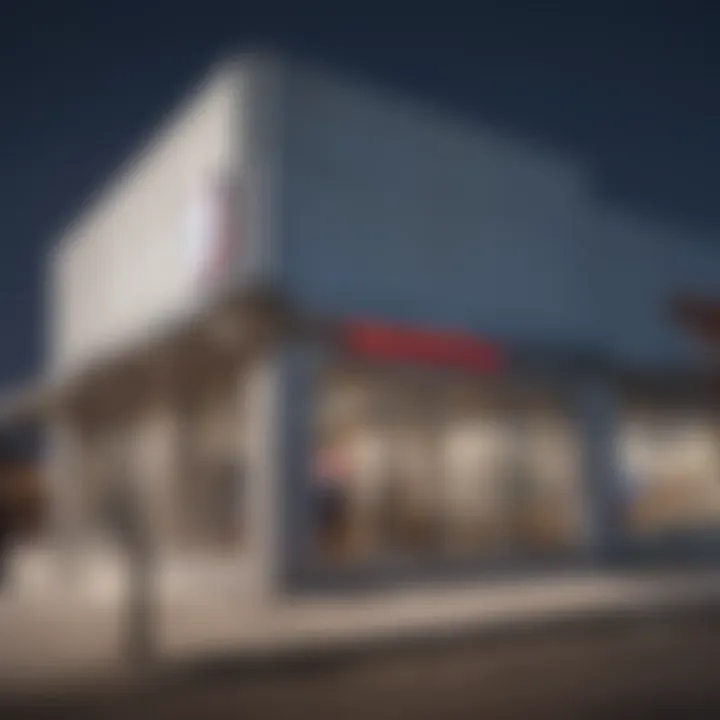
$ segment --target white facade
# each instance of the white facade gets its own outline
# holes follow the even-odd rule
[[[111,351],[182,316],[198,302],[204,289],[202,273],[221,232],[223,183],[231,180],[236,169],[242,166],[243,141],[241,72],[232,65],[211,76],[148,144],[89,205],[63,237],[52,255],[50,273],[53,292],[51,312],[51,373],[61,375],[82,366],[89,359]]]

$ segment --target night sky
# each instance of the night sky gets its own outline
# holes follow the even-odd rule
[[[3,0],[0,4],[0,190],[2,217],[0,260],[0,385],[32,376],[41,363],[42,255],[45,247],[74,214],[90,190],[102,182],[220,53],[265,40],[310,58],[328,60],[353,72],[501,128],[504,132],[537,140],[577,159],[590,176],[597,192],[623,209],[692,228],[720,241],[720,100],[720,11],[714,2],[599,3],[583,2],[468,3],[463,13],[451,13],[449,4],[389,3],[358,8],[352,4],[175,2]]]

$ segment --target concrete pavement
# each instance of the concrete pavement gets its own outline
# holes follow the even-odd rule
[[[168,663],[192,662],[210,656],[225,655],[252,659],[293,653],[309,654],[363,644],[423,636],[440,636],[540,621],[628,612],[642,614],[655,609],[712,601],[720,597],[720,573],[688,573],[624,577],[593,574],[549,581],[533,578],[517,581],[466,584],[440,588],[401,589],[341,599],[291,598],[261,605],[249,603],[244,587],[231,581],[232,571],[216,567],[215,583],[209,575],[199,582],[196,568],[185,568],[185,582],[165,575],[165,582],[158,582],[154,605],[159,660]],[[29,583],[0,595],[0,683],[7,687],[114,676],[123,672],[122,654],[127,604],[122,574],[112,580],[95,569],[74,583],[55,581]]]

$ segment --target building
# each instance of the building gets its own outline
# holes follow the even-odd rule
[[[191,556],[241,567],[252,598],[363,585],[370,588],[410,578],[481,577],[489,571],[542,572],[698,558],[715,551],[720,517],[720,460],[715,412],[702,380],[702,355],[667,310],[670,297],[687,289],[712,295],[720,289],[720,246],[687,237],[673,229],[619,212],[593,193],[589,177],[572,161],[311,67],[260,53],[222,64],[102,192],[90,201],[51,252],[47,262],[49,354],[45,378],[7,403],[6,421],[40,416],[47,427],[47,472],[56,538],[82,537],[87,544],[107,533],[113,488],[127,484],[141,499],[158,559]]]

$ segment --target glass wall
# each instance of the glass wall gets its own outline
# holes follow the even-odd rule
[[[321,383],[317,407],[317,441],[314,472],[315,539],[318,553],[324,560],[349,564],[399,558],[459,557],[478,558],[569,552],[583,545],[585,532],[582,481],[577,434],[564,408],[549,395],[534,396],[476,378],[399,373],[388,370],[355,368],[331,370]]]
[[[187,538],[190,544],[208,548],[234,550],[243,539],[243,514],[245,469],[243,465],[244,450],[237,377],[229,376],[208,384],[185,406],[184,421],[185,426],[183,454],[184,464],[182,475]]]
[[[128,432],[127,424],[120,422],[101,422],[97,420],[91,424],[83,424],[81,428],[83,443],[83,472],[79,475],[82,486],[82,496],[85,506],[85,515],[91,532],[117,540],[118,529],[122,520],[119,516],[119,510],[116,506],[116,497],[119,493],[118,489],[128,482],[130,464],[128,458],[130,444],[127,440]]]
[[[714,529],[720,530],[720,453],[717,423],[710,414],[678,408],[642,407],[636,405],[627,408],[620,427],[619,454],[625,490],[625,526],[632,535],[655,536]]]
[[[117,537],[120,523],[117,496],[127,497],[138,517],[137,522],[160,549],[234,554],[244,540],[246,434],[244,430],[244,382],[241,361],[231,354],[218,359],[202,348],[185,366],[173,366],[173,373],[166,383],[142,384],[142,374],[133,393],[123,388],[126,398],[110,396],[112,377],[82,404],[78,404],[77,421],[83,444],[83,497],[88,524],[93,533]]]

